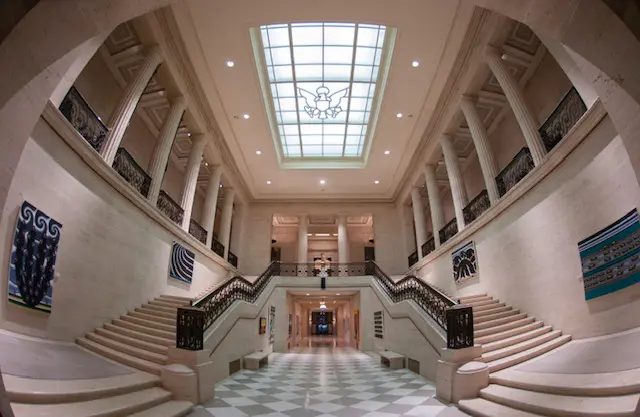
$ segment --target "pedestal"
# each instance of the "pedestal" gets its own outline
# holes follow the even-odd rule
[[[482,355],[482,348],[479,344],[473,347],[460,349],[442,349],[442,353],[441,358],[438,362],[436,386],[436,393],[437,397],[446,402],[453,402],[456,397],[454,390],[456,389],[455,383],[457,371],[465,364],[474,360]]]
[[[211,349],[205,349],[198,351],[192,351],[173,347],[168,349],[168,359],[169,363],[183,365],[191,369],[195,373],[197,400],[193,403],[204,403],[213,398],[215,393],[215,383],[214,364],[210,359]]]

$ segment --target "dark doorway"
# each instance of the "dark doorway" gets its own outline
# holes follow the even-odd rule
[[[326,312],[322,311],[320,312],[312,312],[312,326],[311,330],[313,335],[334,335],[333,316],[333,312]]]
[[[368,247],[364,247],[364,260],[367,261],[375,261],[375,247],[371,246],[366,246]]]
[[[271,247],[271,262],[276,261],[278,261],[278,263],[281,259],[281,248],[279,247]]]

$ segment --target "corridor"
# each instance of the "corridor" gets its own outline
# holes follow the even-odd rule
[[[209,403],[195,408],[190,417],[242,417],[247,416],[280,417],[305,417],[309,416],[336,417],[394,417],[399,416],[444,417],[467,416],[453,407],[447,407],[435,398],[435,385],[409,370],[391,370],[380,365],[379,358],[342,345],[330,337],[316,337],[307,340],[292,353],[273,353],[269,358],[270,364],[257,371],[240,371],[216,385],[215,399]]]

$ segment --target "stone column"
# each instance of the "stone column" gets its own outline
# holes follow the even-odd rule
[[[440,141],[444,156],[447,173],[452,193],[455,214],[459,231],[463,230],[465,226],[463,211],[464,208],[468,202],[467,194],[459,164],[457,155],[453,146],[453,141],[451,136],[445,134],[441,136]]]
[[[422,246],[426,241],[426,234],[425,219],[424,214],[425,210],[420,191],[420,188],[414,187],[411,191],[412,203],[416,236],[416,240],[418,259],[422,259]]]
[[[478,112],[473,99],[469,96],[463,95],[461,101],[461,108],[469,127],[479,160],[484,179],[485,185],[492,206],[498,201],[500,197],[497,185],[495,179],[498,173],[498,167],[488,141],[488,134],[481,118]]]
[[[229,249],[230,237],[233,212],[233,205],[235,193],[234,189],[230,188],[225,188],[224,202],[221,221],[220,226],[220,242],[224,247],[224,259],[227,260]]]
[[[439,230],[444,226],[444,217],[440,195],[440,191],[436,181],[435,166],[428,163],[425,167],[424,172],[428,194],[431,217],[435,246],[436,248],[440,246]]]
[[[530,150],[535,166],[539,165],[542,161],[546,153],[546,149],[538,131],[539,125],[518,84],[512,73],[501,58],[502,54],[500,50],[492,46],[487,46],[484,52],[484,58],[498,81],[511,107],[523,133],[526,143]]]
[[[193,203],[195,195],[197,182],[204,149],[206,142],[204,135],[196,135],[192,137],[192,144],[190,152],[184,174],[183,190],[181,196],[181,206],[184,211],[183,222],[182,226],[185,231],[189,232],[189,225],[191,217]]]
[[[347,215],[341,215],[337,217],[338,223],[338,263],[345,264],[349,263],[349,244],[347,226]]]
[[[156,205],[163,179],[169,156],[181,118],[186,108],[186,101],[184,97],[180,96],[172,100],[171,106],[167,114],[160,130],[151,160],[149,164],[149,171],[148,173],[151,178],[151,183],[148,195],[149,202],[154,206]]]
[[[298,263],[307,263],[308,251],[308,215],[303,215],[299,217],[298,247],[297,259]]]
[[[162,57],[160,49],[157,45],[153,45],[148,51],[144,62],[133,79],[129,83],[123,93],[123,96],[111,116],[108,124],[109,132],[103,143],[100,153],[107,164],[112,165],[117,151],[135,110],[141,96],[143,92],[157,68],[162,61]]]
[[[202,225],[207,231],[207,240],[206,247],[211,248],[213,239],[215,215],[216,215],[217,200],[219,191],[222,171],[222,167],[218,165],[211,167],[203,210]]]

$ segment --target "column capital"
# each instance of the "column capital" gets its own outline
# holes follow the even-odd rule
[[[466,93],[461,95],[461,106],[462,104],[467,105],[475,105],[477,102],[477,97],[473,95],[467,94]]]
[[[502,58],[502,50],[494,45],[490,44],[486,45],[483,51],[483,56],[485,60],[497,58],[501,60]]]
[[[151,62],[157,62],[157,64],[160,64],[164,59],[161,48],[157,44],[153,44],[148,46],[145,51],[145,58]]]
[[[175,106],[177,108],[175,109],[180,109],[185,110],[187,106],[187,102],[185,97],[182,95],[177,95],[179,96],[175,96],[170,99],[171,106]]]
[[[454,140],[454,135],[449,133],[442,133],[440,137],[440,142],[450,142]]]

